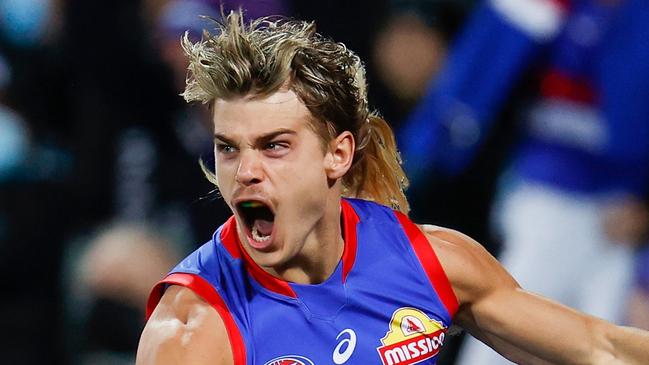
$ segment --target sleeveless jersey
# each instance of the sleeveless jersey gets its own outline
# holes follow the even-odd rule
[[[151,314],[167,286],[176,285],[188,287],[212,305],[221,316],[226,326],[236,365],[272,365],[293,364],[312,365],[335,364],[435,364],[458,303],[447,278],[426,237],[405,215],[378,204],[357,199],[342,199],[341,204],[343,231],[345,245],[342,258],[332,275],[323,284],[307,285],[285,282],[268,274],[253,262],[239,242],[235,219],[231,218],[216,231],[212,240],[191,254],[170,272],[154,289],[149,299],[147,315]]]

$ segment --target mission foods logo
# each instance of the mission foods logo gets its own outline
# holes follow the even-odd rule
[[[307,358],[300,356],[291,355],[289,356],[282,356],[269,361],[263,365],[315,365],[312,361]]]
[[[406,365],[415,364],[433,357],[439,353],[443,344],[447,328],[440,322],[430,319],[426,314],[415,308],[400,308],[393,313],[389,330],[381,340],[382,346],[377,348],[381,358],[383,365]]]

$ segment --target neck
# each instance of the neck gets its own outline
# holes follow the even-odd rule
[[[330,277],[341,260],[345,245],[342,234],[341,223],[342,215],[339,195],[333,199],[329,199],[326,205],[324,214],[307,236],[301,250],[288,262],[281,266],[264,268],[268,273],[285,281],[303,284],[314,284],[321,283]]]

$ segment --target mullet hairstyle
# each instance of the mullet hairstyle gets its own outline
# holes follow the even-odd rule
[[[326,38],[315,32],[315,23],[295,20],[263,18],[244,24],[242,10],[231,12],[221,20],[214,20],[218,27],[213,35],[204,30],[201,41],[193,43],[186,32],[182,40],[182,46],[189,59],[187,83],[183,96],[187,102],[198,102],[209,104],[218,99],[227,100],[241,96],[264,97],[286,87],[295,92],[313,116],[311,126],[320,137],[325,149],[327,143],[344,131],[350,131],[357,143],[351,168],[342,179],[343,196],[367,199],[389,206],[407,214],[410,208],[404,193],[408,185],[408,181],[403,170],[394,135],[386,121],[368,107],[364,66],[357,55],[347,49],[345,45]],[[202,165],[209,180],[216,184],[216,177]]]

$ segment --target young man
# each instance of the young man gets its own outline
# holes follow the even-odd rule
[[[239,12],[228,15],[216,36],[208,35],[195,44],[183,41],[191,62],[185,99],[209,103],[213,111],[216,174],[211,177],[235,215],[217,230],[212,240],[182,261],[154,290],[149,301],[149,320],[140,342],[137,364],[385,364],[434,364],[452,321],[517,363],[640,364],[649,360],[649,334],[638,330],[618,327],[523,291],[512,278],[478,243],[457,232],[433,226],[416,226],[407,217],[408,205],[402,191],[408,183],[401,169],[393,135],[386,123],[368,110],[363,69],[359,59],[343,46],[317,36],[311,23],[259,21],[245,27]]]

